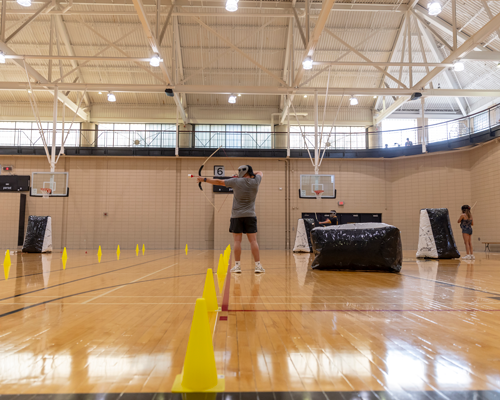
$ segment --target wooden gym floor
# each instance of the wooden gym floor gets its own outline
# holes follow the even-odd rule
[[[310,255],[280,251],[263,251],[262,259],[266,274],[254,275],[249,252],[243,254],[243,273],[230,278],[228,319],[218,321],[213,335],[218,372],[226,376],[226,395],[217,395],[221,399],[250,398],[253,394],[261,399],[355,399],[500,399],[500,254],[478,253],[476,261],[416,261],[413,252],[406,252],[401,274],[316,271],[309,269]],[[130,250],[122,251],[119,262],[112,250],[105,251],[100,265],[95,255],[69,249],[67,269],[62,271],[61,254],[13,254],[9,281],[0,280],[0,399],[45,399],[41,394],[105,393],[100,396],[73,396],[72,399],[181,398],[169,395],[175,376],[181,372],[195,300],[202,295],[206,268],[216,268],[219,252],[191,250],[152,251],[138,257]],[[49,395],[50,400],[68,397]],[[140,396],[125,393],[145,393]]]

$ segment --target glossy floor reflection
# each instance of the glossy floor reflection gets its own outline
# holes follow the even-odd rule
[[[226,400],[240,398],[239,392],[247,392],[250,397],[306,399],[499,399],[500,379],[500,254],[477,254],[477,261],[417,261],[413,252],[406,252],[402,274],[318,271],[310,270],[310,255],[280,251],[264,251],[262,259],[267,272],[260,276],[253,273],[250,254],[245,252],[242,265],[243,274],[231,277],[228,320],[217,323],[214,340],[218,371],[226,376]],[[69,250],[68,268],[63,271],[60,252],[51,255],[15,254],[8,282],[0,279],[0,388],[1,400],[11,400],[10,394],[100,393],[100,399],[113,398],[122,393],[144,393],[139,398],[174,399],[169,393],[175,375],[181,372],[195,299],[202,294],[206,268],[216,268],[219,253],[215,251],[191,251],[186,257],[184,250],[150,251],[138,258],[133,251],[123,251],[118,262],[113,251],[106,251],[99,265],[96,256]],[[23,396],[16,400],[35,398]]]

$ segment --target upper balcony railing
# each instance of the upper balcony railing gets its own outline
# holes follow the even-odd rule
[[[496,130],[500,125],[500,104],[488,109],[468,116],[432,125],[398,130],[370,132],[345,132],[351,128],[336,127],[338,128],[325,127],[323,135],[320,131],[319,143],[320,148],[330,150],[346,150],[377,149],[419,145],[450,141],[454,139],[468,137],[491,129]],[[237,130],[234,125],[219,125],[220,130],[202,131],[197,130],[179,131],[179,149],[207,149],[221,147],[232,149],[264,150],[269,149],[314,149],[315,138],[310,126],[294,127],[292,132],[271,132],[271,126],[258,126],[252,131]],[[74,127],[69,131],[65,129],[66,147],[106,147],[129,148],[158,148],[171,149],[176,147],[176,130],[122,130],[98,129],[92,130],[76,129]],[[0,147],[40,147],[44,144],[37,129],[0,129]],[[53,134],[52,129],[45,131],[47,145],[51,147]],[[60,128],[56,132],[56,147],[61,145],[63,132]]]

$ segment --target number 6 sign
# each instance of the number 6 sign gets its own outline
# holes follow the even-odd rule
[[[221,177],[225,175],[225,170],[224,166],[218,165],[220,166],[216,165],[214,167],[214,176],[217,177]]]

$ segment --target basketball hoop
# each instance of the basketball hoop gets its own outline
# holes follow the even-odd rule
[[[319,200],[321,200],[321,197],[324,192],[324,190],[314,190],[315,196],[316,194],[316,199]]]
[[[49,198],[52,193],[52,189],[48,188],[40,188],[40,189],[42,193],[42,197],[45,198]]]

